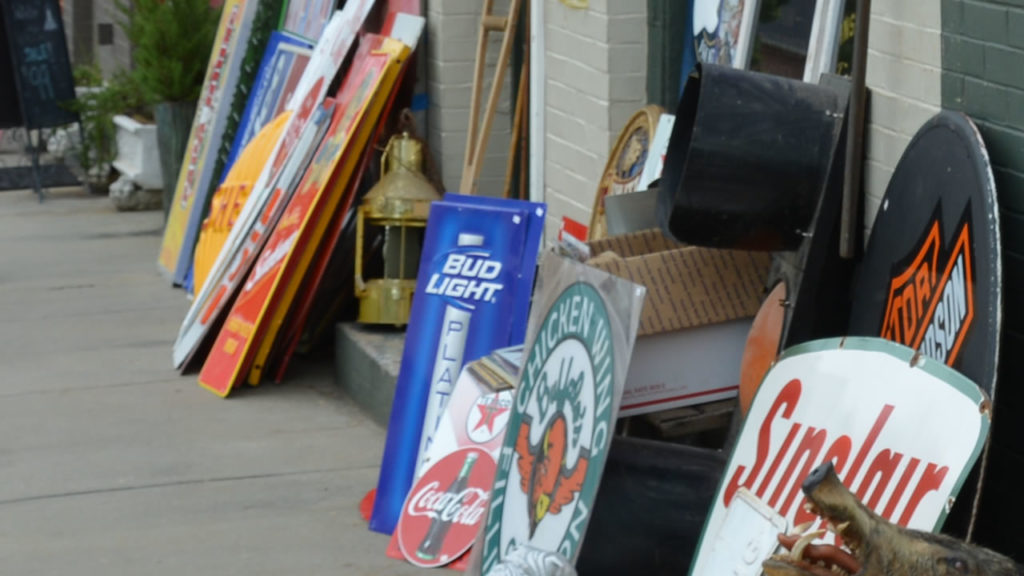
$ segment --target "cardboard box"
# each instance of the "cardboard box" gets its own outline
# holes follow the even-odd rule
[[[655,229],[589,242],[592,256],[590,265],[647,287],[647,293],[623,397],[620,417],[734,397],[738,389],[740,361],[750,325],[761,304],[771,261],[771,253],[727,250],[681,245]]]

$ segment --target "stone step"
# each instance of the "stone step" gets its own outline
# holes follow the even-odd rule
[[[345,391],[365,413],[381,426],[386,427],[390,416],[404,344],[405,331],[387,327],[368,326],[348,322],[337,324],[335,330],[335,383]]]

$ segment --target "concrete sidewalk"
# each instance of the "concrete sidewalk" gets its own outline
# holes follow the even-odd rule
[[[361,575],[414,574],[422,571],[383,555],[388,538],[369,532],[356,510],[360,498],[375,485],[385,432],[343,397],[331,382],[331,365],[298,362],[287,383],[245,390],[225,401],[198,387],[193,376],[179,376],[170,366],[171,345],[188,306],[184,293],[173,288],[158,274],[155,261],[161,237],[161,213],[116,213],[107,199],[76,191],[52,191],[42,205],[30,191],[0,191],[0,566],[5,574],[60,575]]]

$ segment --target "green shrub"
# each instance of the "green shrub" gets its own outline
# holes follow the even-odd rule
[[[104,83],[97,65],[77,67],[74,73],[77,85],[87,87],[78,93],[76,100],[67,103],[67,107],[80,115],[82,130],[82,141],[79,150],[78,160],[87,173],[92,174],[97,168],[102,174],[117,155],[116,132],[113,116],[120,114],[141,116],[146,107],[142,92],[136,79],[128,73],[122,72],[117,73],[108,81]]]
[[[211,7],[210,0],[134,0],[130,3],[125,0],[114,0],[120,16],[118,23],[131,43],[134,68],[132,72],[149,104],[164,102],[184,102],[196,100],[201,90],[218,26],[220,9]]]

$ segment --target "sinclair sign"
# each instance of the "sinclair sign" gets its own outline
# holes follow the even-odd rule
[[[723,539],[747,537],[720,533],[739,489],[744,488],[783,518],[787,529],[818,518],[806,510],[800,484],[817,465],[831,460],[842,482],[867,506],[892,522],[928,532],[940,527],[981,450],[991,422],[988,397],[972,382],[943,363],[882,338],[850,338],[813,341],[790,349],[768,373],[753,402],[715,498],[691,575],[712,576],[712,568],[723,563],[714,554],[731,547],[720,545]],[[751,558],[750,565],[759,567],[771,549],[762,557]]]

